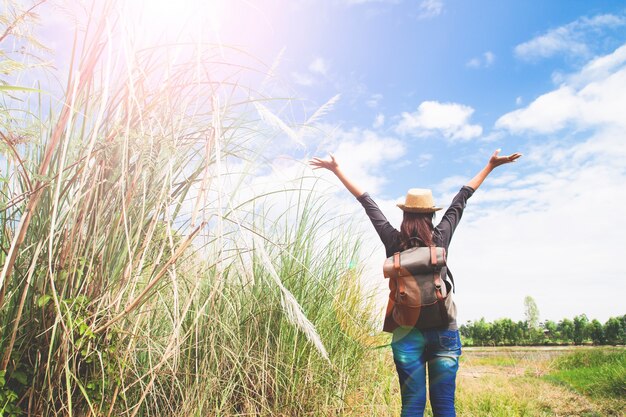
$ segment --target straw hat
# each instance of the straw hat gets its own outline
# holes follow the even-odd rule
[[[396,205],[404,211],[418,213],[432,213],[442,209],[439,207],[435,207],[431,189],[420,189],[414,188],[409,190],[406,196],[405,204],[398,204]]]

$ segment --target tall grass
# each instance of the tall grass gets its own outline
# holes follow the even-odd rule
[[[623,348],[618,350],[599,350],[578,352],[557,358],[553,365],[554,369],[548,377],[550,380],[565,384],[580,392],[595,398],[602,397],[626,398],[626,352]]]
[[[277,200],[276,194],[244,188],[269,136],[260,126],[258,101],[268,97],[242,82],[259,73],[249,56],[235,49],[198,43],[133,50],[131,41],[120,46],[115,34],[116,2],[101,2],[88,14],[84,38],[76,41],[67,87],[58,107],[53,105],[44,118],[28,120],[39,129],[18,143],[10,139],[20,126],[7,124],[2,136],[7,153],[1,182],[0,305],[0,413],[7,415],[199,415],[339,415],[366,348],[353,329],[368,333],[368,316],[358,291],[358,271],[353,267],[357,246],[346,228],[328,222],[317,196],[301,187]],[[28,113],[45,113],[40,100],[31,100]],[[284,205],[281,215],[270,214],[270,202]],[[171,61],[171,48],[178,48],[178,61]]]

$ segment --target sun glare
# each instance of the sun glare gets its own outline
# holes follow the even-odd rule
[[[273,60],[284,46],[284,40],[277,36],[277,25],[281,25],[284,12],[276,2],[268,2],[261,5],[244,0],[121,0],[119,4],[121,8],[120,13],[127,34],[132,34],[139,45],[159,45],[179,43],[206,43],[240,47],[257,58],[268,61]]]
[[[219,37],[220,32],[226,18],[225,11],[225,0],[126,0],[123,4],[122,14],[126,18],[129,25],[139,33],[151,38],[155,37],[159,39],[191,35],[196,36],[201,33],[204,38],[208,35],[212,37]]]

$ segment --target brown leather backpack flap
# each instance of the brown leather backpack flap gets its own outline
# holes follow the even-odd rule
[[[450,317],[454,317],[456,311],[451,311],[454,307],[445,284],[446,258],[445,248],[433,247],[416,247],[395,254],[387,259],[383,267],[385,277],[390,279],[390,296],[385,317],[384,331],[391,331],[396,325],[416,327],[423,329],[447,326]]]

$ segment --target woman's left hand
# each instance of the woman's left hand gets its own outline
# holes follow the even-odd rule
[[[325,160],[317,157],[312,158],[309,162],[309,164],[313,169],[317,169],[322,168],[327,169],[335,173],[338,171],[339,166],[333,154],[329,154],[330,158]]]
[[[492,169],[504,164],[514,162],[523,155],[520,153],[514,153],[510,155],[506,156],[499,156],[500,149],[497,149],[493,154],[490,159],[488,163]]]

